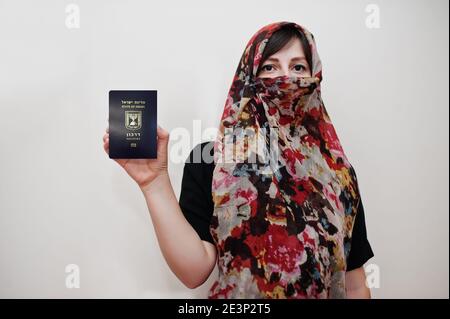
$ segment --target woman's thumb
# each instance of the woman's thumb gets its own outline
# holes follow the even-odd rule
[[[157,133],[158,139],[164,140],[168,140],[169,138],[169,132],[161,127],[160,125],[157,125]]]
[[[157,153],[160,154],[164,153],[168,150],[167,149],[169,138],[169,132],[164,129],[159,125],[157,127],[157,135],[158,139],[157,146]]]

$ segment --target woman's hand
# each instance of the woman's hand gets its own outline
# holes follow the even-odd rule
[[[144,195],[162,253],[169,266],[176,276],[189,288],[195,288],[205,282],[215,267],[217,253],[214,244],[201,240],[199,236],[183,215],[169,178],[168,171],[168,147],[169,133],[158,125],[157,132],[157,159],[115,159],[137,183]],[[109,126],[103,138],[105,152],[109,155]]]
[[[167,175],[168,171],[168,147],[169,133],[158,125],[157,130],[157,159],[114,159],[118,164],[122,166],[131,178],[136,181],[136,182],[142,190],[150,185],[158,176]],[[103,137],[104,147],[105,152],[109,155],[109,125]]]
[[[352,299],[370,299],[371,297],[370,289],[368,287],[366,283],[366,278],[365,271],[363,267],[359,267],[359,268],[346,272],[345,281],[346,279],[346,284],[347,298]]]

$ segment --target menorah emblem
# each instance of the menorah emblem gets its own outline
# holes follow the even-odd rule
[[[133,130],[140,129],[142,125],[142,115],[141,111],[125,111],[125,127],[130,130]]]

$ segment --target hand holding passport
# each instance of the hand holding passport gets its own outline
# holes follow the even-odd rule
[[[114,159],[121,158],[131,159],[132,158],[156,158],[156,146],[157,140],[156,136],[157,116],[157,91],[139,91],[111,90],[109,93],[109,115],[110,137],[110,148],[109,157]]]
[[[136,181],[138,185],[142,188],[150,184],[153,179],[162,173],[167,173],[167,148],[169,137],[169,133],[158,125],[156,119],[156,91],[109,91],[109,124],[103,137],[104,149],[107,154],[124,168],[129,175]]]

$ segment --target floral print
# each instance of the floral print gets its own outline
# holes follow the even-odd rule
[[[214,143],[214,160],[216,164],[211,188],[214,204],[214,210],[210,230],[218,251],[219,276],[210,289],[207,298],[346,298],[345,281],[346,261],[350,249],[352,230],[360,198],[355,171],[346,157],[321,97],[322,68],[313,35],[304,27],[294,23],[284,21],[271,24],[262,28],[250,39],[240,60],[224,108],[217,137]],[[274,32],[287,23],[293,25],[305,34],[312,52],[312,77],[304,78],[281,76],[274,78],[257,78],[257,72],[266,43]]]

